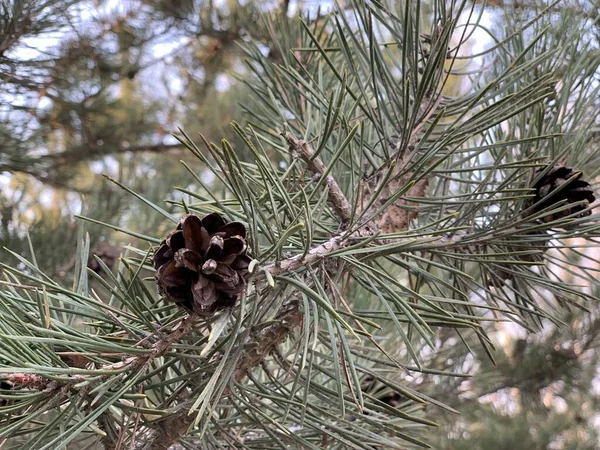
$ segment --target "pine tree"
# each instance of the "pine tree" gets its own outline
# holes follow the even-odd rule
[[[590,23],[580,28],[581,8],[565,6],[556,22],[556,4],[515,15],[497,15],[491,47],[477,54],[470,46],[473,29],[460,21],[479,22],[481,8],[466,3],[356,2],[340,4],[327,14],[312,10],[295,19],[279,11],[261,14],[255,35],[241,35],[245,66],[239,80],[250,91],[242,106],[247,119],[234,123],[223,140],[182,131],[175,136],[188,151],[182,166],[188,178],[165,205],[147,193],[153,182],[138,187],[125,178],[107,180],[159,218],[136,229],[103,218],[101,205],[92,203],[81,221],[119,231],[133,240],[111,270],[100,256],[93,259],[101,270],[89,269],[90,241],[83,231],[64,238],[74,257],[69,284],[38,265],[34,243],[24,252],[11,251],[16,264],[4,264],[0,293],[1,434],[7,448],[32,449],[83,448],[154,450],[173,448],[331,448],[402,449],[444,445],[448,448],[529,445],[584,448],[596,438],[592,430],[577,441],[554,425],[563,418],[556,414],[543,424],[505,419],[466,402],[509,388],[519,389],[522,416],[543,416],[550,402],[539,396],[557,381],[572,381],[579,389],[560,393],[572,404],[582,401],[595,369],[594,339],[598,326],[591,312],[597,299],[595,240],[598,226],[590,205],[594,198],[597,72],[600,59]],[[148,2],[162,19],[235,20],[215,13],[193,16],[195,2]],[[495,335],[509,322],[533,334],[500,352],[494,348]],[[431,431],[465,406],[466,417],[435,443]],[[581,424],[591,421],[595,399],[589,398],[585,411],[569,419]],[[114,123],[90,120],[71,124],[112,128]],[[201,177],[202,166],[208,168],[217,180],[210,185]],[[474,380],[467,377],[475,357],[480,370]]]
[[[216,6],[204,0],[189,3],[125,1],[115,5],[103,2],[93,3],[80,0],[48,0],[32,2],[17,1],[2,2],[0,16],[0,65],[2,117],[0,121],[3,150],[0,159],[0,174],[11,174],[0,180],[0,245],[25,256],[34,247],[39,268],[51,277],[70,284],[75,260],[70,239],[78,230],[73,214],[83,214],[102,222],[134,227],[141,234],[155,232],[165,225],[161,215],[132,203],[127,193],[103,181],[101,173],[124,182],[153,202],[160,202],[173,194],[173,186],[185,179],[186,169],[171,162],[186,156],[184,147],[169,135],[180,126],[193,133],[202,128],[210,139],[218,139],[244,93],[235,83],[224,93],[215,80],[232,80],[231,68],[238,62],[240,53],[234,41],[246,33],[244,24],[256,22],[257,7],[252,1]],[[124,244],[132,243],[103,226],[87,226],[92,254],[118,253]],[[0,257],[6,262],[11,257],[0,248]],[[200,172],[201,166],[188,159],[188,164]],[[252,30],[264,34],[260,25]],[[165,44],[174,44],[165,52]],[[98,269],[92,258],[89,264]]]

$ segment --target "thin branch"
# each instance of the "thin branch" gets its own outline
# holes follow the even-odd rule
[[[322,176],[325,172],[326,168],[320,157],[315,155],[311,147],[303,140],[295,138],[291,133],[286,131],[281,134],[286,140],[290,146],[290,149],[299,154],[313,173],[318,176]],[[329,175],[325,178],[328,189],[329,199],[336,213],[342,221],[342,224],[347,224],[351,218],[351,206],[335,179]]]
[[[86,162],[95,161],[107,156],[117,154],[158,153],[165,153],[186,149],[182,144],[155,144],[153,145],[143,145],[126,147],[122,146],[79,146],[58,153],[50,154],[39,157],[27,157],[18,161],[11,161],[9,157],[7,162],[0,163],[0,173],[20,173],[28,175],[43,183],[52,187],[86,193],[86,190],[76,189],[60,176],[60,169],[66,167],[71,167],[75,164]]]
[[[259,331],[253,340],[253,344],[249,350],[243,354],[237,364],[232,378],[238,382],[242,381],[251,370],[260,365],[269,354],[285,341],[292,330],[300,326],[303,321],[303,314],[299,309],[299,304],[295,299],[283,306],[276,318],[275,323]],[[155,428],[146,435],[143,441],[136,446],[134,450],[167,450],[187,434],[188,430],[195,420],[195,415],[189,413],[185,405],[178,405],[177,410],[166,416],[164,420],[157,423]]]
[[[243,355],[237,364],[234,374],[234,379],[239,382],[254,368],[260,365],[270,353],[286,340],[292,330],[302,325],[303,315],[297,302],[291,301],[282,308],[274,324],[258,332],[252,341],[251,350]],[[321,244],[313,248],[305,255],[298,255],[264,267],[262,271],[257,271],[253,281],[263,280],[265,271],[275,275],[292,271],[315,264],[334,251],[349,245],[354,239],[371,236],[379,232],[377,225],[367,227],[365,222],[351,233],[339,233]],[[186,410],[181,408],[168,416],[149,433],[135,450],[167,450],[185,436],[196,418]],[[292,150],[297,152],[314,174],[321,175],[325,174],[325,166],[305,141],[297,139],[287,132],[282,134],[288,142]],[[329,175],[326,180],[329,190],[329,199],[334,209],[344,224],[349,223],[351,216],[351,206],[334,178]],[[440,240],[447,240],[443,236]]]
[[[152,345],[150,353],[130,357],[122,361],[102,366],[97,370],[103,372],[102,379],[108,378],[116,373],[121,373],[126,371],[133,372],[140,370],[147,366],[150,362],[166,353],[174,343],[178,341],[192,330],[195,322],[200,317],[193,313],[181,321],[171,332],[167,334]],[[44,375],[24,373],[0,373],[1,377],[17,386],[23,386],[35,389],[53,389],[66,385],[79,383],[97,375],[77,374],[71,375],[69,379],[64,381],[59,381],[48,378]],[[55,379],[55,374],[51,376]]]
[[[163,144],[127,146],[95,146],[87,145],[84,151],[79,147],[57,153],[45,155],[41,159],[50,162],[53,166],[58,166],[97,159],[115,153],[163,153],[175,150],[182,150],[186,148],[182,144],[177,143],[173,144]]]
[[[334,236],[323,243],[311,249],[304,255],[300,254],[266,266],[264,267],[263,271],[258,271],[253,279],[258,280],[264,278],[264,270],[268,271],[271,275],[278,275],[284,273],[292,272],[302,267],[310,266],[316,263],[334,251],[342,248],[350,243],[353,238],[361,237],[359,233],[355,233],[347,237],[341,234]]]
[[[299,303],[295,300],[287,303],[282,309],[277,316],[274,324],[267,327],[258,332],[254,340],[255,344],[250,350],[243,355],[237,363],[236,369],[234,373],[234,379],[239,382],[255,367],[261,364],[264,359],[281,343],[288,337],[290,331],[301,325],[303,320],[304,315],[299,311]]]

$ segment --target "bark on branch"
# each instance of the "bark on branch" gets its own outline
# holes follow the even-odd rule
[[[190,332],[194,327],[195,322],[199,317],[195,314],[191,314],[182,321],[162,339],[153,344],[148,353],[127,358],[119,362],[102,366],[97,370],[102,373],[101,378],[106,379],[116,374],[126,371],[134,372],[142,369],[156,358],[161,356],[169,350],[172,345]],[[93,377],[97,377],[97,375],[87,375],[77,374],[70,376],[68,381],[58,381],[50,379],[43,375],[24,373],[14,373],[4,374],[0,373],[1,377],[17,386],[22,386],[37,389],[48,389],[59,388],[65,385],[76,384]]]
[[[310,146],[303,140],[298,139],[288,132],[283,132],[282,135],[286,140],[290,146],[291,150],[299,154],[313,173],[318,176],[323,176],[326,170],[326,168],[320,157],[315,156],[314,152]],[[342,221],[342,224],[346,224],[350,221],[351,215],[351,206],[335,179],[331,175],[327,175],[325,182],[328,188],[329,199],[336,213]]]

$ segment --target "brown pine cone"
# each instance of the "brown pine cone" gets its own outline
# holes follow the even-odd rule
[[[570,167],[558,166],[553,168],[548,172],[534,185],[535,193],[533,201],[535,203],[534,210],[535,213],[559,203],[563,201],[562,205],[566,205],[581,201],[586,201],[580,205],[576,205],[558,212],[544,216],[540,220],[547,223],[576,213],[581,212],[577,217],[583,217],[591,214],[590,210],[585,211],[590,204],[594,202],[595,198],[594,192],[589,183],[580,179],[583,174],[579,171]],[[567,186],[563,186],[572,177],[574,177]],[[559,192],[554,192],[559,188],[561,188]]]
[[[217,213],[212,213],[201,219],[195,215],[188,215],[182,218],[176,229],[160,245],[153,258],[160,294],[165,296],[167,300],[175,302],[189,310],[204,316],[211,316],[217,309],[233,306],[238,296],[245,288],[249,276],[248,267],[252,259],[247,255],[246,232],[245,226],[239,222],[228,222]]]
[[[372,396],[376,399],[392,407],[396,407],[404,400],[403,396],[380,383],[378,383],[376,379],[370,375],[368,375],[361,381],[361,390],[366,393]]]

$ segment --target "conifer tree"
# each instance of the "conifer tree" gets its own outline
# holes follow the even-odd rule
[[[592,15],[581,27],[581,7],[556,3],[493,16],[498,23],[486,28],[480,23],[483,9],[474,3],[435,1],[430,3],[362,1],[339,3],[327,14],[309,8],[299,17],[256,9],[257,30],[235,35],[245,63],[239,78],[248,93],[241,106],[245,115],[218,139],[206,132],[197,137],[184,128],[174,135],[187,152],[180,167],[185,176],[167,202],[161,202],[125,177],[105,181],[159,218],[138,228],[120,218],[106,219],[97,203],[79,218],[81,224],[115,230],[132,240],[111,269],[102,257],[90,255],[90,239],[83,229],[67,238],[74,258],[68,282],[38,265],[36,245],[27,245],[27,252],[6,250],[14,263],[3,263],[0,293],[0,433],[8,448],[23,449],[314,448],[394,449],[498,445],[498,430],[506,435],[502,445],[536,445],[541,448],[590,448],[596,434],[583,424],[579,437],[552,426],[558,415],[511,435],[499,417],[488,414],[479,429],[475,423],[482,413],[467,401],[508,389],[518,389],[521,414],[541,416],[553,404],[547,392],[576,404],[594,376],[598,256],[594,251],[599,226],[591,205],[595,201],[598,46]],[[233,9],[221,17],[207,1],[208,15],[196,15],[196,2],[146,2],[164,23],[201,20],[235,24]],[[515,324],[530,334],[499,352],[493,344],[506,324]],[[431,430],[466,407],[465,417],[437,439]],[[72,120],[83,140],[85,126],[107,126],[121,138],[111,121]],[[591,423],[595,401],[590,395],[585,409],[571,420],[580,424]],[[472,37],[480,29],[492,36],[488,49],[474,50]],[[574,390],[553,391],[561,380],[579,386]],[[201,175],[206,167],[215,178],[210,184]],[[475,359],[480,372],[470,379]],[[28,172],[33,159],[19,166]],[[15,152],[9,164],[20,163]]]

